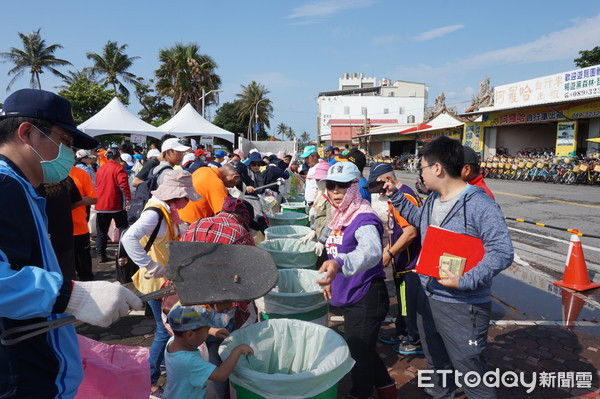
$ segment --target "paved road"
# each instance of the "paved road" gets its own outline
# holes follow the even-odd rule
[[[507,217],[518,218],[550,225],[580,230],[585,234],[600,236],[600,187],[555,185],[536,182],[521,182],[487,179],[487,183]],[[538,267],[563,272],[570,237],[570,233],[517,222],[507,221],[519,259]],[[589,238],[585,236],[581,238],[588,267],[595,281],[600,282],[600,238]],[[397,170],[397,175],[401,181],[412,186],[416,175]],[[368,175],[368,167],[365,174]]]

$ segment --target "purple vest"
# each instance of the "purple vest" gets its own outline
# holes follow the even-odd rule
[[[331,287],[332,291],[331,305],[339,307],[351,305],[356,303],[364,297],[370,287],[370,282],[375,278],[385,278],[385,274],[380,257],[377,264],[364,271],[349,277],[345,277],[340,271],[332,283]],[[355,250],[358,243],[355,236],[356,230],[362,226],[369,225],[375,225],[381,238],[383,234],[383,226],[378,216],[372,213],[364,213],[357,216],[350,224],[337,231],[332,231],[327,240],[326,247],[329,259],[335,259],[339,253],[347,254]]]

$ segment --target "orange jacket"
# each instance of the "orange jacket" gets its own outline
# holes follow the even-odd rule
[[[203,197],[195,202],[190,202],[183,208],[179,210],[179,217],[186,223],[191,224],[200,219],[212,216],[221,211],[225,198],[229,194],[222,179],[221,174],[217,168],[209,167],[201,167],[192,174],[193,185],[198,194]]]

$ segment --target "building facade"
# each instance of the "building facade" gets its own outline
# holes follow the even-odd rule
[[[422,83],[399,81],[392,82],[385,77],[377,82],[376,78],[354,73],[345,75],[338,81],[338,90],[318,93],[318,142],[322,145],[344,146],[346,144],[356,143],[359,136],[363,135],[373,127],[393,125],[418,123],[422,121],[428,97],[428,86]]]

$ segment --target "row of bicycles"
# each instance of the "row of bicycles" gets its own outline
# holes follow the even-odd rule
[[[516,157],[498,156],[490,158],[481,163],[481,171],[484,177],[510,180],[551,182],[570,185],[577,184],[600,185],[600,152],[584,156],[572,157],[556,157],[552,154],[546,154],[540,157]]]

